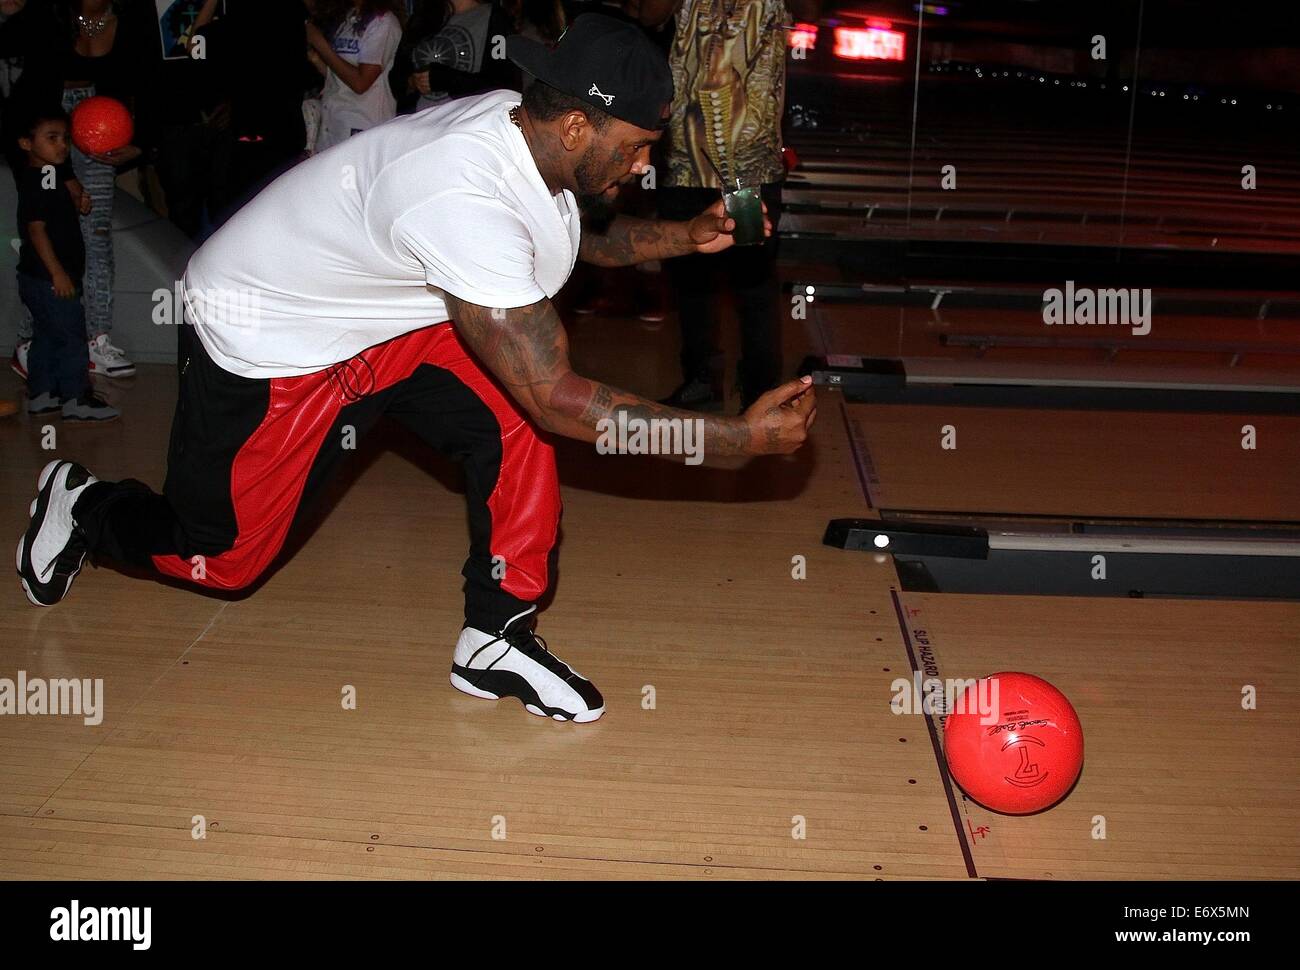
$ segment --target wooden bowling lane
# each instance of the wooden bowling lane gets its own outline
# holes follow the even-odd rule
[[[608,859],[548,858],[542,854],[528,855],[387,845],[210,831],[206,840],[179,841],[171,828],[93,822],[14,818],[0,815],[0,864],[7,879],[19,873],[39,873],[30,878],[81,880],[114,879],[184,880],[207,879],[307,880],[619,880],[675,880],[708,878],[720,880],[858,880],[860,875],[631,863]]]
[[[846,418],[877,480],[876,508],[1041,515],[1263,521],[1300,520],[1300,484],[1293,472],[1300,464],[1300,417],[1285,415],[1226,415],[1156,412],[1026,410],[993,408],[848,404]],[[1243,450],[1241,428],[1246,422],[1256,427],[1258,448]],[[955,428],[956,449],[943,448],[944,428]]]
[[[1294,794],[1300,773],[1292,748],[1276,741],[1297,735],[1295,654],[1300,608],[1292,603],[989,596],[904,592],[896,594],[900,640],[921,677],[972,679],[1002,670],[1021,670],[1046,678],[1071,698],[1083,722],[1087,749],[1082,777],[1068,798],[1046,812],[1023,818],[996,814],[967,799],[953,785],[949,824],[969,856],[972,874],[987,878],[1242,878],[1295,878],[1300,871],[1300,848]],[[835,402],[858,456],[863,491],[875,508],[1107,516],[1293,521],[1300,517],[1300,492],[1290,471],[1300,458],[1300,420],[1292,416],[1058,411],[846,404],[827,394],[823,412]],[[887,341],[912,350],[935,339],[904,324],[851,331],[845,313],[838,328],[812,325],[807,332],[818,349],[853,349],[875,340],[872,353],[888,354]],[[1249,420],[1268,449],[1241,450],[1240,427]],[[1280,698],[1274,706],[1243,709],[1243,689]],[[956,427],[957,450],[941,448],[942,426]],[[1242,321],[1239,327],[1264,340],[1261,322]],[[943,719],[928,718],[937,753]],[[878,308],[878,314],[904,320],[899,308]],[[957,323],[981,326],[973,315]],[[1059,350],[1038,354],[1054,362]]]
[[[1,717],[0,873],[7,877],[147,877],[922,878],[968,876],[933,755],[919,723],[902,726],[889,709],[889,685],[905,662],[891,600],[892,568],[820,545],[825,519],[860,503],[852,453],[834,420],[822,420],[814,443],[796,458],[754,462],[742,472],[612,456],[567,441],[559,447],[566,512],[558,589],[540,627],[550,646],[603,689],[609,713],[593,725],[559,724],[528,715],[514,700],[494,705],[457,694],[447,683],[449,656],[460,624],[465,522],[457,472],[396,430],[365,440],[315,531],[251,596],[218,598],[123,576],[109,569],[86,569],[66,602],[43,612],[28,605],[15,581],[0,599],[0,675],[104,677],[107,709],[98,728],[68,717]],[[120,387],[125,418],[105,439],[68,435],[59,448],[107,476],[134,474],[158,484],[174,379],[169,368],[143,365],[135,382]],[[0,533],[18,535],[37,470],[49,458],[29,421],[1,424]],[[604,377],[649,393],[668,371],[630,354],[605,320],[577,326],[579,344],[601,333]],[[347,686],[357,690],[355,711],[340,703]],[[207,838],[194,839],[195,816],[204,816]],[[800,555],[808,578],[791,575]]]
[[[992,813],[958,793],[954,814],[980,877],[1078,879],[1296,879],[1300,874],[1300,810],[1294,797],[1300,775],[1293,739],[1300,734],[1300,715],[1294,702],[1300,683],[1294,660],[1300,626],[1300,607],[1295,604],[951,595],[904,593],[899,601],[904,627],[927,677],[974,678],[1009,669],[1043,677],[1063,691],[1079,713],[1085,739],[1085,762],[1079,783],[1056,807],[1028,817]],[[1247,710],[1242,699],[1253,688],[1256,707]]]
[[[1300,485],[1292,471],[1300,462],[1300,417],[1282,414],[1218,414],[1157,411],[1083,411],[846,403],[842,414],[863,466],[874,478],[874,506],[886,509],[1020,514],[1280,521],[1300,521]],[[1139,337],[1112,361],[1100,350],[1084,348],[996,348],[979,357],[973,348],[944,346],[939,336],[959,333],[1042,334],[1041,318],[1029,311],[946,309],[939,314],[925,309],[839,304],[818,306],[805,322],[804,335],[818,353],[841,352],[935,361],[1009,362],[1051,370],[1086,368],[1099,379],[1122,374],[1130,360],[1148,372],[1214,374],[1243,386],[1270,381],[1300,384],[1300,356],[1251,352],[1251,347],[1287,343],[1296,324],[1290,320],[1220,320],[1220,338],[1241,346],[1240,364],[1230,367],[1225,354],[1198,350],[1212,335],[1214,319],[1201,316],[1170,318],[1160,334],[1167,341],[1185,340],[1190,351],[1145,350]],[[1255,428],[1255,449],[1243,449],[1243,427]],[[944,428],[954,428],[956,448],[943,448]],[[840,395],[826,395],[840,407]]]
[[[155,585],[147,602],[132,597],[138,585],[120,574],[86,565],[79,579],[77,603],[70,609],[39,609],[29,605],[14,575],[8,572],[0,605],[0,677],[16,680],[19,669],[33,678],[104,678],[102,723],[86,725],[83,719],[0,716],[0,817],[39,817],[47,800],[85,761],[193,641],[201,635],[222,604],[172,587]],[[39,471],[53,455],[40,446],[48,426],[61,453],[73,453],[104,477],[135,476],[159,483],[165,468],[165,445],[175,387],[174,370],[155,366],[149,385],[157,404],[137,404],[129,420],[102,427],[74,427],[56,421],[38,424],[20,415],[0,423],[0,525],[9,551],[25,525]],[[96,384],[117,402],[132,396],[132,383],[108,385]],[[21,385],[7,371],[0,379],[0,394],[20,399]]]

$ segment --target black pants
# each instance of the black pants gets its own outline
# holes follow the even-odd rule
[[[231,176],[234,147],[234,136],[229,128],[222,130],[197,122],[192,124],[167,126],[161,134],[155,167],[165,196],[169,220],[192,239],[197,239],[201,233],[204,208],[212,220],[229,207],[232,200]]]
[[[553,448],[469,354],[449,323],[400,336],[325,370],[290,378],[250,379],[224,371],[209,358],[195,334],[182,340],[182,375],[162,496],[135,480],[90,485],[73,509],[93,557],[144,567],[211,588],[240,589],[250,585],[274,561],[293,525],[366,432],[385,414],[395,418],[431,446],[458,459],[465,471],[472,547],[464,568],[467,623],[492,632],[542,597],[553,577],[561,506]]]
[[[764,184],[762,194],[774,232],[761,246],[733,247],[719,254],[678,257],[665,262],[678,303],[681,331],[681,363],[684,380],[710,380],[711,361],[719,354],[713,345],[712,328],[721,295],[729,289],[734,295],[741,326],[741,350],[740,373],[743,403],[747,407],[762,393],[779,383],[782,376],[778,281],[776,277],[777,232],[782,206],[780,183]],[[717,189],[663,187],[658,190],[660,218],[679,220],[692,219],[720,198]]]

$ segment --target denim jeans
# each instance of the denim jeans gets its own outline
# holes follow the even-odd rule
[[[70,298],[62,298],[56,295],[49,280],[19,272],[17,276],[21,300],[34,319],[32,340],[28,355],[28,394],[33,398],[47,392],[63,399],[79,398],[89,387],[88,371],[89,359],[84,311],[80,293]]]

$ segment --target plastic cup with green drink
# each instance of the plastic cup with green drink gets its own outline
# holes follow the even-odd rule
[[[759,181],[740,176],[725,181],[723,195],[726,214],[736,222],[733,234],[734,246],[761,245],[765,240],[763,206]]]

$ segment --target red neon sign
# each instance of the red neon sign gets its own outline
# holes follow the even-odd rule
[[[788,46],[793,49],[801,48],[808,50],[814,50],[818,29],[815,24],[797,23],[792,30],[787,32],[788,40]]]
[[[863,60],[874,59],[900,61],[906,60],[904,50],[905,44],[903,32],[872,27],[864,29],[837,27],[835,31],[835,41],[834,54],[842,59]]]

